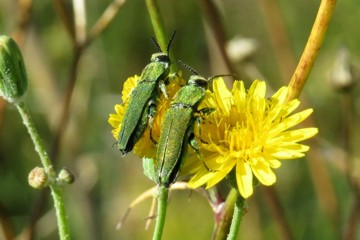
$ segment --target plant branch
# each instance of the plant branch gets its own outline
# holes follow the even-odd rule
[[[84,45],[87,46],[106,29],[110,24],[114,18],[117,14],[119,9],[124,4],[126,0],[114,0],[106,9],[104,12],[94,25],[91,30]]]
[[[48,175],[51,180],[49,182],[50,187],[52,196],[54,201],[54,207],[55,207],[59,230],[59,235],[61,240],[66,240],[70,239],[70,232],[67,220],[67,216],[66,211],[64,205],[63,197],[61,188],[58,186],[54,180],[56,178],[56,174],[48,154],[47,153],[41,138],[33,122],[29,112],[24,103],[25,102],[19,102],[16,106],[23,120],[23,122],[27,129],[34,144],[36,152],[37,152],[40,158],[41,163],[47,172]]]
[[[215,214],[216,218],[215,219],[215,227],[212,236],[212,240],[221,240],[226,239],[226,237],[229,232],[230,227],[231,223],[231,220],[233,216],[235,203],[236,203],[238,194],[237,190],[233,188],[232,187],[230,191],[228,194],[225,202],[218,214]]]
[[[157,212],[156,223],[153,236],[153,240],[161,240],[165,223],[167,208],[168,195],[169,189],[163,186],[159,186],[158,191],[158,208]]]
[[[234,74],[238,77],[236,78],[241,78],[244,76],[239,76],[237,72],[235,70],[227,54],[225,49],[226,41],[226,35],[220,19],[220,15],[217,9],[212,0],[201,0],[208,23],[213,34],[222,58],[226,66],[229,73]]]
[[[57,13],[64,24],[66,30],[71,38],[72,39],[74,40],[75,38],[75,31],[74,27],[73,20],[72,16],[69,13],[72,11],[69,11],[69,7],[66,6],[63,0],[54,0],[55,10],[56,8]]]
[[[234,210],[234,214],[232,220],[229,233],[227,239],[230,240],[236,240],[236,239],[238,235],[240,225],[242,218],[242,217],[244,214],[244,207],[245,199],[241,197],[238,193],[237,199]]]
[[[325,35],[336,4],[336,0],[322,0],[311,32],[304,50],[300,60],[297,66],[289,84],[289,89],[287,97],[287,100],[291,100],[297,98],[300,94],[304,85],[305,85],[308,76],[320,49],[324,40]]]

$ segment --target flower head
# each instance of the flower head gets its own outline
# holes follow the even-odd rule
[[[168,84],[166,89],[168,94],[168,99],[163,94],[158,98],[156,111],[156,115],[153,122],[152,133],[153,138],[157,141],[160,136],[160,128],[163,118],[163,116],[170,103],[172,98],[180,87],[179,83],[183,83],[184,79],[181,79],[181,72],[176,75],[170,79],[170,83]],[[140,78],[140,77],[136,75],[128,78],[125,82],[122,93],[122,100],[123,104],[116,104],[114,108],[116,113],[114,114],[110,114],[108,120],[109,124],[113,127],[112,134],[117,141],[121,124],[128,102],[132,89],[136,87]],[[134,148],[134,153],[140,157],[155,158],[157,149],[155,144],[153,144],[150,138],[150,130],[149,125],[141,138],[137,143]]]
[[[186,163],[184,170],[195,174],[189,182],[189,187],[196,188],[206,183],[208,187],[212,187],[229,174],[231,170],[235,169],[236,181],[240,193],[245,199],[253,194],[253,175],[261,183],[268,186],[276,183],[276,176],[272,169],[278,168],[281,164],[280,160],[293,159],[303,157],[305,152],[309,150],[308,146],[298,143],[313,136],[318,132],[317,128],[290,129],[309,116],[313,110],[309,109],[290,115],[301,104],[297,99],[286,102],[288,87],[282,87],[270,98],[266,98],[266,83],[256,80],[246,93],[243,81],[235,81],[231,92],[228,89],[221,77],[213,81],[213,92],[208,91],[206,96],[199,109],[207,107],[216,109],[211,114],[205,116],[200,129],[196,130],[197,138],[201,139],[200,148],[205,161],[194,160],[189,159]],[[215,171],[210,171],[204,166],[205,162],[206,166]]]

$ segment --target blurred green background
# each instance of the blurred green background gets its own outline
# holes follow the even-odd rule
[[[59,168],[65,166],[72,170],[76,177],[76,182],[64,190],[73,239],[151,239],[153,223],[147,231],[144,227],[151,203],[150,199],[134,208],[120,230],[115,229],[131,201],[154,184],[143,175],[141,159],[131,154],[123,158],[115,146],[107,120],[109,114],[114,112],[114,105],[121,102],[122,85],[126,78],[141,73],[155,49],[149,38],[154,34],[148,14],[145,1],[127,1],[120,9],[108,28],[83,51],[77,69],[77,79],[70,106],[69,117],[55,162]],[[359,114],[360,110],[359,87],[355,86],[349,95],[351,104],[346,105],[346,94],[336,91],[329,81],[340,46],[346,46],[351,54],[351,61],[355,66],[359,65],[360,47],[360,31],[358,27],[360,20],[359,2],[352,0],[343,0],[338,3],[322,48],[302,94],[303,108],[311,106],[315,110],[311,120],[304,125],[319,127],[319,132],[315,140],[306,142],[312,147],[306,159],[283,161],[282,167],[276,171],[278,178],[274,187],[277,194],[293,239],[342,239],[354,200],[348,181],[343,148],[344,122],[349,113],[354,122],[350,127],[350,143],[355,161],[359,161]],[[0,4],[0,34],[13,35],[23,51],[30,84],[25,100],[49,152],[53,147],[68,83],[74,54],[73,42],[57,9],[58,1],[2,0]],[[261,77],[269,83],[269,97],[271,90],[287,84],[305,45],[321,1],[298,0],[288,1],[283,0],[273,1],[218,0],[213,1],[220,15],[220,22],[227,41],[239,36],[256,41],[256,51],[243,61],[232,61],[233,68],[239,77],[247,81]],[[6,234],[21,239],[57,239],[56,222],[51,197],[45,203],[45,207],[39,207],[41,196],[49,194],[28,187],[27,180],[28,172],[40,163],[29,136],[14,106],[1,102],[0,122],[0,239],[5,239]],[[228,73],[216,48],[205,10],[206,1],[175,0],[167,1],[158,1],[164,19],[168,35],[179,30],[171,47],[176,58],[184,61],[205,76]],[[210,239],[213,227],[212,209],[201,195],[195,192],[190,197],[190,191],[175,191],[171,195],[163,239]],[[268,198],[266,188],[261,186],[247,202],[248,209],[241,225],[239,239],[284,239]],[[111,1],[100,0],[85,2],[87,28],[88,32]],[[40,210],[40,218],[36,223],[34,235],[29,237],[33,213]],[[63,1],[69,16],[73,16],[72,1]],[[360,239],[359,230],[353,239]],[[26,4],[31,4],[27,12]]]

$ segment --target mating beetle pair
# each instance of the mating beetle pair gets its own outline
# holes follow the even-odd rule
[[[192,69],[186,66],[193,74],[188,81],[186,85],[181,88],[172,99],[170,106],[165,113],[159,141],[157,145],[157,155],[154,163],[155,167],[155,179],[158,184],[162,186],[169,187],[176,179],[187,154],[188,143],[200,157],[200,155],[194,135],[194,124],[198,117],[196,114],[198,112],[197,108],[205,96],[205,92],[208,87],[208,80],[202,77]],[[175,34],[175,31],[170,39],[165,53],[161,51],[160,47],[153,38],[153,40],[159,52],[152,55],[150,63],[146,66],[141,75],[138,84],[131,92],[129,102],[122,120],[117,143],[119,149],[123,155],[132,150],[137,141],[141,138],[148,124],[150,125],[150,132],[155,113],[157,100],[161,92],[167,97],[165,83],[169,77],[171,61],[169,55],[169,48]],[[208,113],[210,109],[204,109],[200,112]],[[151,131],[150,136],[152,138]]]

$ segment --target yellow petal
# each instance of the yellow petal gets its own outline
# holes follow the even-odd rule
[[[277,159],[282,159],[282,160],[299,158],[304,156],[304,153],[308,151],[309,149],[309,147],[305,145],[294,143],[282,143],[271,149],[273,151],[271,154],[271,156]]]
[[[255,166],[251,166],[251,168],[254,174],[259,181],[264,185],[269,186],[275,183],[276,181],[276,176],[269,166],[269,165],[259,161]]]
[[[130,95],[132,91],[136,86],[140,77],[136,75],[133,77],[129,77],[124,83],[122,94],[122,99],[123,103],[127,101],[128,100]]]
[[[192,178],[188,183],[188,186],[191,188],[197,188],[201,186],[207,182],[212,178],[213,178],[214,173],[212,172],[210,172],[205,169],[200,169]]]
[[[121,119],[119,119],[118,115],[114,114],[109,114],[109,116],[108,123],[114,128],[119,128],[119,127],[121,123]]]
[[[286,118],[281,122],[274,127],[270,132],[270,134],[274,134],[277,132],[281,132],[286,130],[298,124],[307,118],[313,111],[312,109],[308,109],[301,112],[295,114],[291,116]]]
[[[230,167],[226,168],[222,168],[221,170],[215,170],[212,177],[207,183],[206,189],[207,188],[209,188],[213,186],[219,182],[227,176],[232,169],[234,167]]]
[[[233,101],[231,93],[228,89],[223,79],[224,78],[217,78],[217,79],[213,81],[213,88],[215,99],[220,108],[221,112],[226,112],[224,113],[230,112],[231,108],[231,105]]]
[[[288,91],[288,87],[284,86],[285,87],[281,87],[271,98],[271,100],[276,100],[277,104],[283,104],[285,102],[287,95]]]
[[[251,166],[250,168],[249,164],[242,162],[238,162],[236,166],[236,178],[239,191],[241,195],[245,198],[246,198],[250,197],[253,193],[253,185],[252,180],[253,176],[251,170]]]
[[[277,169],[278,168],[281,166],[281,162],[276,159],[271,159],[273,160],[267,160],[268,162],[270,167],[273,168]]]
[[[303,128],[301,129],[292,130],[284,132],[283,132],[278,135],[278,137],[272,139],[273,142],[277,142],[277,144],[281,143],[296,142],[302,141],[312,137],[318,133],[318,129],[316,128]]]

